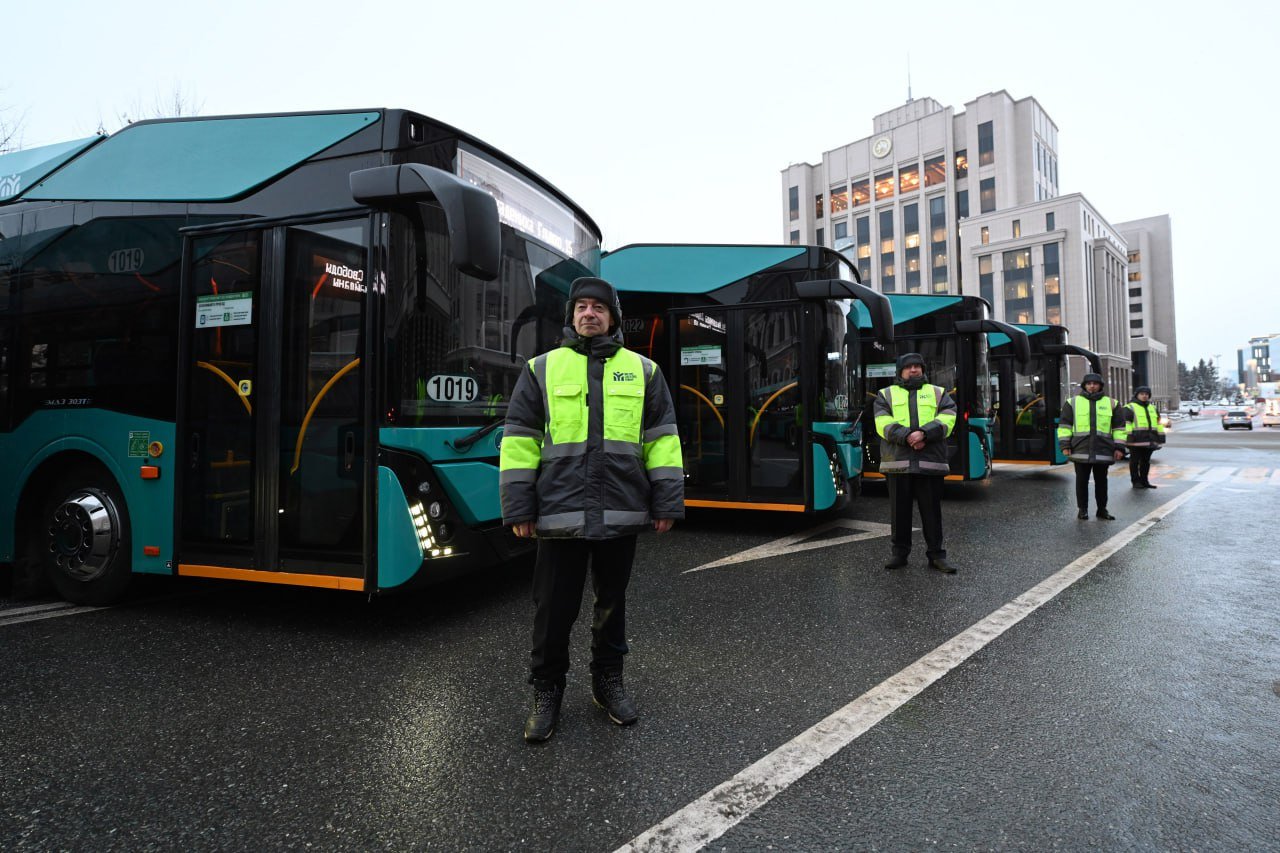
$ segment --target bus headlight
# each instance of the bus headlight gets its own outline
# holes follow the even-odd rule
[[[444,509],[442,505],[439,501],[434,501],[428,506],[427,510],[431,519],[440,519],[444,513]]]

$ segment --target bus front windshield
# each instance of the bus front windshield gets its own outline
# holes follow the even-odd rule
[[[555,346],[562,334],[565,301],[572,281],[579,276],[599,274],[599,243],[593,239],[575,244],[576,255],[568,256],[510,224],[502,224],[502,260],[499,278],[487,282],[458,273],[449,262],[448,232],[442,210],[424,202],[419,219],[398,215],[392,217],[386,285],[384,423],[389,426],[463,426],[484,424],[504,417],[515,383],[528,359]]]

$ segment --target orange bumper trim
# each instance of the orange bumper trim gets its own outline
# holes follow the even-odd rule
[[[177,574],[186,577],[199,577],[325,588],[352,591],[364,591],[364,578],[267,571],[211,566],[179,564]]]

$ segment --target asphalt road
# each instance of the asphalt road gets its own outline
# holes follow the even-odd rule
[[[1009,466],[987,483],[949,488],[944,511],[950,552],[962,571],[948,578],[924,567],[921,545],[907,571],[886,573],[885,498],[873,485],[845,518],[698,513],[667,536],[643,538],[630,594],[628,683],[640,702],[641,721],[627,730],[611,725],[591,703],[585,669],[589,632],[579,627],[562,723],[550,743],[530,748],[519,737],[527,709],[528,565],[417,595],[380,599],[243,585],[150,583],[123,607],[89,610],[0,600],[0,710],[5,758],[0,769],[0,847],[9,850],[291,849],[612,850],[630,842],[732,850],[1104,849],[1173,850],[1280,849],[1280,607],[1276,507],[1280,505],[1280,430],[1229,431],[1203,417],[1177,423],[1152,472],[1158,490],[1132,491],[1120,466],[1111,477],[1113,522],[1075,520],[1070,471]],[[1075,581],[1031,604],[1019,597],[1068,568],[1090,565]],[[945,644],[958,636],[981,637],[956,656]],[[983,627],[995,612],[1017,613],[998,630]],[[892,702],[876,691],[911,682]]]

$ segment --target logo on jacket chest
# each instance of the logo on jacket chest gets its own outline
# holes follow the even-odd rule
[[[637,377],[636,373],[630,372],[614,371],[612,378],[614,382],[631,382],[635,381]]]

